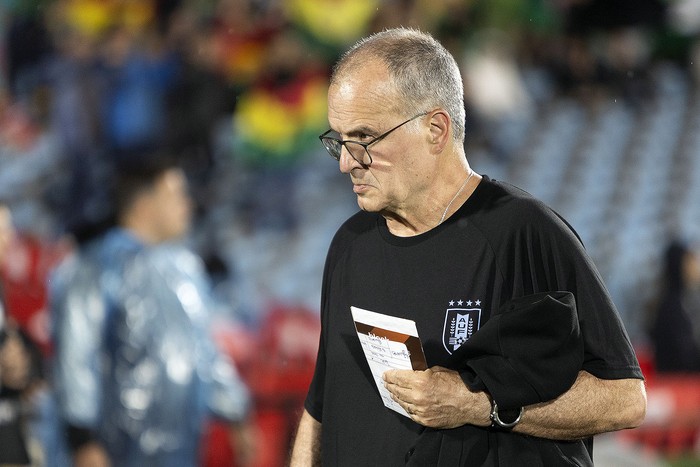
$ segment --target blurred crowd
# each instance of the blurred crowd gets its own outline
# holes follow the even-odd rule
[[[267,435],[267,457],[257,465],[276,465],[284,453],[315,355],[316,309],[320,294],[320,274],[327,244],[335,228],[356,206],[335,165],[324,154],[316,136],[326,130],[326,88],[330,69],[340,53],[361,36],[390,26],[412,26],[432,33],[451,50],[463,69],[467,111],[467,154],[478,149],[490,154],[492,165],[504,167],[517,156],[518,122],[531,118],[555,95],[570,95],[590,106],[614,94],[633,108],[652,96],[650,69],[659,61],[672,61],[698,79],[700,10],[694,1],[625,0],[1,0],[0,9],[0,200],[11,210],[18,237],[2,268],[7,320],[40,350],[44,360],[37,372],[49,388],[53,346],[46,283],[56,265],[114,225],[115,207],[109,194],[116,170],[155,150],[165,150],[179,160],[187,176],[194,207],[188,246],[202,258],[218,299],[228,304],[214,337],[222,350],[234,359],[257,404],[256,422]]]
[[[109,211],[102,189],[112,166],[132,151],[160,145],[171,147],[187,160],[200,214],[205,216],[219,200],[211,185],[219,165],[229,161],[250,176],[233,196],[239,211],[253,227],[294,228],[297,221],[290,205],[296,169],[317,150],[316,136],[325,128],[325,90],[329,68],[345,47],[364,34],[390,26],[405,25],[433,32],[463,63],[470,119],[470,143],[481,143],[494,120],[518,117],[551,92],[595,93],[612,89],[633,99],[644,97],[644,76],[656,55],[692,62],[693,33],[670,27],[663,1],[512,0],[480,1],[363,0],[354,2],[339,0],[104,0],[5,0],[2,5],[3,71],[0,83],[2,118],[2,198],[10,201],[21,229],[50,239],[65,234],[88,235]],[[546,89],[533,89],[524,77],[524,70],[537,70],[548,75]],[[507,154],[508,141],[494,141],[493,149]]]

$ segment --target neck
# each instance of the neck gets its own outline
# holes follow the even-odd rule
[[[455,194],[447,205],[441,216],[440,220],[437,225],[439,225],[444,221],[447,214],[451,207],[454,202],[462,192],[474,174],[474,170],[468,169],[469,174],[464,181],[457,192]]]
[[[414,236],[424,233],[438,226],[458,210],[469,197],[482,178],[467,165],[466,171],[462,170],[454,173],[460,173],[460,178],[446,184],[454,190],[446,194],[443,189],[441,194],[431,194],[423,197],[422,204],[425,208],[421,210],[408,210],[407,212],[417,213],[412,215],[403,215],[398,212],[390,212],[386,211],[381,213],[386,220],[388,229],[392,234],[403,237]]]
[[[136,215],[124,216],[120,221],[120,225],[131,233],[142,242],[147,245],[155,245],[161,241],[155,229],[147,222],[145,222]]]

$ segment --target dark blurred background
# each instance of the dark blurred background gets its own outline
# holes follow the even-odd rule
[[[45,282],[59,260],[100,229],[111,213],[105,190],[114,164],[143,147],[166,146],[184,158],[197,208],[195,227],[187,240],[206,261],[220,297],[232,307],[216,337],[236,361],[256,394],[258,420],[268,454],[261,454],[259,465],[281,465],[313,364],[317,342],[321,275],[327,246],[340,223],[357,209],[350,184],[316,139],[327,128],[325,92],[330,68],[340,53],[362,35],[401,24],[431,32],[450,49],[463,69],[467,109],[466,154],[476,171],[521,186],[557,209],[577,230],[605,279],[649,380],[649,417],[643,428],[612,438],[610,456],[632,456],[629,462],[620,457],[609,465],[655,465],[659,462],[699,462],[700,385],[694,374],[665,375],[656,371],[651,330],[663,285],[664,253],[671,242],[681,242],[696,250],[700,236],[700,1],[687,0],[1,0],[0,9],[0,198],[10,205],[19,235],[1,270],[8,311],[50,358],[51,344]],[[700,309],[688,310],[693,329],[700,329]],[[226,457],[211,447],[210,466]]]

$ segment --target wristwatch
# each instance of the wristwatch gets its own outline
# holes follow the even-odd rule
[[[508,430],[509,431],[513,429],[521,420],[523,412],[523,407],[513,409],[499,410],[497,403],[493,400],[491,400],[492,406],[490,415],[491,423],[491,427]]]

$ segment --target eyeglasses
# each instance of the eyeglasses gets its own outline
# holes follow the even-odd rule
[[[364,166],[368,166],[372,164],[372,158],[368,150],[369,146],[381,140],[397,129],[417,118],[427,115],[430,112],[424,112],[414,116],[367,142],[361,142],[349,140],[341,140],[339,133],[333,130],[329,130],[318,137],[330,155],[338,162],[341,156],[342,146],[346,148],[351,157]]]

